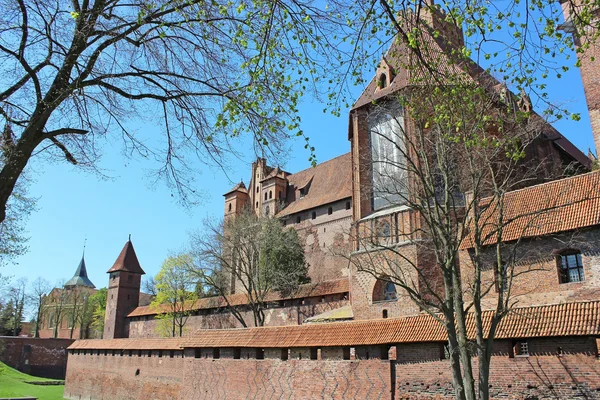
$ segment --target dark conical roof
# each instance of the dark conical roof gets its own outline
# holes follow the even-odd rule
[[[106,273],[110,273],[120,271],[126,271],[131,273],[144,274],[146,273],[143,270],[140,265],[131,241],[129,240],[125,245],[117,259],[114,264]]]
[[[63,285],[66,287],[80,286],[84,286],[88,287],[95,288],[95,286],[89,279],[87,275],[86,266],[83,255],[82,258],[76,271],[73,277]]]

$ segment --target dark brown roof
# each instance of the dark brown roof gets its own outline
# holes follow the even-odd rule
[[[281,296],[278,292],[273,292],[267,295],[265,301],[269,302],[299,298],[316,297],[335,294],[347,293],[349,289],[348,279],[340,279],[338,280],[332,280],[314,284],[310,284],[300,285],[297,291],[289,296]],[[186,304],[186,310],[194,310],[216,308],[226,307],[227,305],[224,299],[220,296],[214,296],[200,299]],[[144,306],[136,307],[127,317],[134,317],[159,314],[168,310],[168,305],[158,307]],[[248,299],[246,294],[241,293],[228,296],[229,303],[233,306],[248,304]]]
[[[114,348],[135,349],[146,349],[150,347],[161,349],[176,347],[251,347],[266,348],[351,346],[446,341],[447,337],[444,327],[430,315],[419,315],[411,317],[309,325],[252,328],[223,330],[198,330],[192,336],[178,339],[125,339],[103,340],[78,340],[69,349],[110,349]],[[514,309],[503,319],[497,330],[496,338],[501,339],[564,336],[600,336],[600,300],[591,302],[567,303]],[[467,331],[470,338],[475,337],[475,327],[473,315],[469,314],[467,318]],[[484,329],[488,331],[492,315],[491,310],[483,313]]]
[[[241,181],[241,182],[234,186],[233,188],[223,195],[224,196],[226,196],[231,193],[238,191],[243,193],[247,193],[247,190],[245,185],[243,181]]]
[[[505,195],[502,241],[511,241],[526,237],[534,237],[563,232],[600,225],[600,170],[589,173],[562,179],[510,192]],[[490,236],[485,244],[497,243],[497,236],[492,235],[500,225],[498,218],[498,206],[489,200],[483,200],[484,204],[488,208],[482,215],[482,221],[486,221],[482,230],[484,236]],[[461,247],[466,248],[473,247],[472,238],[468,237]]]
[[[287,177],[289,184],[287,196],[287,205],[276,216],[281,217],[351,197],[352,193],[352,175],[351,154],[347,153],[322,163],[316,166],[291,175]],[[310,182],[310,186],[306,194],[303,198],[299,198],[298,189],[306,187]]]
[[[270,179],[277,177],[278,177],[284,180],[287,175],[291,175],[287,172],[282,170],[278,167],[275,167],[266,177],[261,180],[261,182],[264,182]]]
[[[131,241],[129,240],[125,245],[122,250],[114,264],[106,273],[110,273],[120,271],[126,271],[131,273],[144,274],[146,273],[143,270],[140,265]]]

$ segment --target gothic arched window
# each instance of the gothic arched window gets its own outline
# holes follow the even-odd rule
[[[374,286],[372,300],[374,302],[383,301],[387,301],[396,300],[397,296],[396,287],[394,283],[390,281],[388,277],[382,277],[377,280]]]

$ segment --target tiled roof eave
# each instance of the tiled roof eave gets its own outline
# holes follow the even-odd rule
[[[399,318],[291,326],[248,328],[227,330],[205,329],[196,331],[192,336],[174,339],[137,339],[91,340],[76,341],[70,349],[149,349],[222,347],[256,347],[269,348],[358,346],[403,343],[418,343],[447,341],[447,336],[443,326],[431,316],[423,314],[415,316]],[[495,339],[558,337],[575,336],[600,336],[600,301],[589,301],[519,308],[513,310],[501,321]],[[467,320],[468,335],[471,339],[475,336],[473,318],[471,313]],[[483,313],[484,325],[488,326],[492,315],[490,310]]]

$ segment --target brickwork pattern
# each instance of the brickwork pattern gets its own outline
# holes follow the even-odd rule
[[[518,302],[519,307],[591,300],[597,300],[600,283],[600,254],[597,247],[600,242],[600,231],[596,229],[592,229],[573,233],[568,233],[541,238],[521,241],[515,249],[515,265],[513,274],[514,278],[512,282],[511,297]],[[555,253],[565,248],[578,249],[582,252],[582,259],[584,270],[584,282],[560,283],[558,266]],[[473,278],[472,265],[469,254],[465,250],[460,256],[461,267],[465,288],[470,284],[469,278]],[[483,307],[488,309],[496,307],[497,292],[492,289],[482,301]],[[495,272],[491,269],[482,273],[484,285],[493,285],[495,280]],[[494,257],[494,249],[489,249],[489,254],[485,252],[484,257]],[[506,252],[510,254],[513,250],[511,245],[507,245]]]
[[[145,353],[141,356],[92,354],[80,355],[69,355],[64,397],[70,399],[112,399],[127,400],[150,399],[179,399],[182,386],[182,372],[184,367],[183,358],[157,357],[155,353],[151,358]]]
[[[15,337],[0,337],[0,360],[11,367],[23,372],[37,376],[64,380],[67,362],[67,348],[74,341],[67,339],[47,339]]]
[[[398,346],[390,351],[398,360],[358,359],[350,361],[329,359],[309,360],[309,349],[304,349],[303,359],[233,359],[234,349],[223,349],[219,359],[212,359],[212,351],[201,352],[197,359],[195,349],[186,349],[184,358],[178,351],[173,359],[166,350],[160,358],[155,350],[149,358],[146,351],[139,354],[116,351],[115,355],[109,350],[107,356],[103,350],[70,355],[64,396],[71,399],[218,399],[242,399],[265,398],[298,399],[392,399],[392,389],[396,399],[453,399],[453,391],[449,363],[439,351],[443,343],[433,342]],[[597,358],[598,349],[595,337],[530,338],[528,358],[511,355],[512,340],[500,340],[496,342],[492,358],[490,388],[493,399],[600,399],[600,365]],[[339,356],[339,348],[322,348],[319,353]],[[370,355],[378,355],[374,348],[370,348]],[[360,346],[355,354],[366,352]],[[474,370],[477,371],[477,363],[474,359]]]
[[[325,297],[325,301],[320,302],[321,299],[314,298],[305,300],[305,304],[299,304],[286,307],[272,308],[265,310],[265,326],[280,326],[301,325],[306,319],[319,314],[348,305],[349,301],[340,295],[331,295]],[[188,319],[184,328],[184,336],[188,336],[201,329],[223,329],[242,328],[241,323],[230,313],[224,310],[222,312],[205,315],[191,315]],[[151,315],[148,320],[142,319],[129,320],[129,338],[139,338],[158,337],[157,326],[157,322]],[[247,323],[251,324],[253,322],[251,311],[241,312],[244,318]]]

